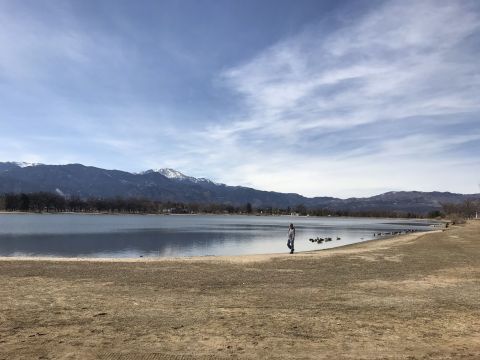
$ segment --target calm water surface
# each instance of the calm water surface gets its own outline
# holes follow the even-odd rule
[[[287,252],[286,242],[288,225],[292,222],[296,227],[295,250],[300,251],[331,248],[373,239],[373,233],[397,231],[408,229],[423,231],[433,229],[434,222],[415,220],[322,217],[264,216],[173,215],[169,216],[155,215],[100,215],[66,214],[52,215],[44,214],[0,214],[0,256],[39,256],[72,257],[163,257],[254,254]],[[333,237],[331,242],[320,244],[313,244],[307,239],[318,237]]]

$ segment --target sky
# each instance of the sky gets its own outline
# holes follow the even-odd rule
[[[133,172],[168,167],[196,177],[204,177],[223,183],[312,196],[363,197],[390,191],[410,190],[479,193],[480,185],[480,2],[473,0],[324,1],[318,0],[81,0],[0,0],[0,161],[20,161],[51,164],[74,163]]]

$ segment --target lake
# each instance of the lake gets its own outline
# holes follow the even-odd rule
[[[436,222],[422,220],[328,217],[196,215],[97,215],[75,214],[0,214],[0,256],[68,257],[117,258],[201,256],[214,255],[232,255],[274,253],[287,253],[286,241],[288,225],[294,223],[296,230],[295,251],[325,249],[375,239],[373,233],[399,231],[409,229],[419,231],[432,230]],[[307,239],[321,237],[332,237],[332,241],[322,244],[312,243]]]

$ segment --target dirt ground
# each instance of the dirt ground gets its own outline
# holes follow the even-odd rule
[[[327,251],[289,255],[125,261],[0,260],[0,359],[220,359],[224,358],[289,359],[480,359],[480,220],[444,231],[420,236],[410,235],[387,240],[375,241]]]

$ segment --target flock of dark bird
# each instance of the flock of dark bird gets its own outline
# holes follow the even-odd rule
[[[373,237],[390,236],[394,235],[398,235],[416,232],[419,230],[410,229],[406,229],[408,230],[397,231],[387,232],[383,232],[373,233]],[[324,242],[327,242],[332,241],[332,237],[319,238],[321,237],[316,237],[315,239],[310,237],[309,241],[313,243],[317,243],[320,244]],[[335,240],[341,240],[341,238],[337,236]],[[363,238],[360,239],[363,240]]]
[[[319,243],[319,244],[324,242],[332,241],[332,239],[331,237],[327,237],[323,238],[318,237],[314,239],[312,238],[310,238],[309,241],[313,243],[314,242]],[[341,240],[341,238],[340,237],[336,237],[336,240]]]
[[[376,233],[373,233],[373,235],[374,237],[379,236],[399,235],[404,234],[411,233],[419,231],[417,230],[412,229],[407,229],[407,230],[388,232],[381,233],[383,232]]]

